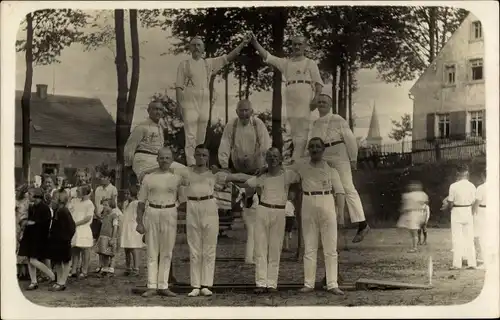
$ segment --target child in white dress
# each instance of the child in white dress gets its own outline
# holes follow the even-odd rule
[[[143,248],[142,235],[136,231],[137,224],[136,220],[138,200],[137,199],[137,188],[131,187],[126,194],[126,200],[123,205],[123,221],[121,237],[121,247],[124,249],[125,253],[126,270],[125,275],[135,276],[139,276],[140,250]]]
[[[93,239],[91,227],[92,220],[94,213],[95,207],[90,199],[91,189],[90,185],[84,185],[77,188],[77,197],[72,199],[69,206],[70,211],[76,226],[76,230],[71,242],[72,246],[72,265],[70,275],[73,276],[77,276],[80,278],[84,278],[87,276],[90,259],[90,250],[93,245]]]
[[[423,188],[421,183],[417,181],[413,181],[408,184],[406,192],[402,194],[401,215],[396,226],[400,228],[404,228],[409,230],[412,241],[412,247],[409,252],[417,252],[417,234],[419,229],[421,229],[422,225],[426,223],[426,211],[425,213],[424,205],[428,203],[428,195],[422,190]]]

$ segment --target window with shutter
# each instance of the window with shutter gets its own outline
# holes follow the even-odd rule
[[[465,111],[458,111],[456,112],[451,112],[449,116],[450,116],[450,132],[449,134],[450,138],[458,140],[463,140],[466,138],[467,118],[467,112]]]
[[[450,137],[450,115],[448,114],[438,114],[436,123],[437,131],[436,137],[440,139],[445,139]]]
[[[436,114],[432,113],[428,113],[430,114],[427,114],[427,128],[426,137],[427,135],[427,140],[434,140],[436,136],[435,133],[435,128]]]

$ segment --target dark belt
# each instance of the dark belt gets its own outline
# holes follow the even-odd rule
[[[340,144],[344,143],[344,141],[340,140],[341,141],[336,141],[328,143],[325,144],[325,148],[326,148]]]
[[[136,150],[135,153],[139,153],[152,155],[156,155],[158,154],[150,151],[142,150]]]
[[[310,196],[319,195],[327,195],[332,194],[332,191],[330,190],[328,191],[316,191],[308,192],[304,191],[303,194],[306,195]]]
[[[486,208],[486,205],[479,205],[479,207],[484,208]]]
[[[175,204],[162,205],[158,205],[149,203],[148,206],[152,208],[159,209],[174,208],[175,206]]]
[[[285,209],[285,205],[275,205],[269,204],[262,202],[258,203],[262,206],[269,208],[276,209]]]
[[[453,207],[469,207],[473,206],[470,204],[468,205],[453,205]]]
[[[308,85],[312,84],[312,82],[307,80],[291,80],[293,81],[288,81],[286,84],[287,86],[292,84],[299,83],[310,84]]]
[[[193,201],[201,201],[215,198],[212,196],[214,195],[207,195],[209,196],[197,197],[187,197],[188,200]]]

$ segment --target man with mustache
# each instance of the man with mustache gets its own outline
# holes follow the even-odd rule
[[[320,75],[318,66],[316,62],[306,57],[305,52],[307,45],[305,37],[296,36],[292,38],[291,55],[289,58],[282,58],[274,56],[264,49],[258,42],[252,32],[252,43],[265,62],[279,69],[285,78],[286,82],[286,108],[294,149],[292,158],[295,162],[303,156],[306,146],[311,112],[314,105],[310,103],[316,100],[321,93],[324,85]]]
[[[263,121],[253,115],[252,103],[248,100],[240,100],[237,105],[236,112],[238,117],[228,122],[225,126],[218,151],[218,157],[220,165],[223,169],[229,169],[235,172],[253,174],[264,166],[265,162],[265,153],[271,146],[271,139]]]
[[[211,76],[215,74],[227,64],[235,59],[246,45],[250,42],[251,34],[246,34],[242,42],[232,51],[229,54],[213,58],[202,59],[205,50],[204,43],[200,37],[194,37],[191,41],[189,47],[191,54],[190,58],[181,62],[178,67],[177,71],[176,88],[176,99],[183,117],[185,134],[185,150],[187,165],[190,166],[195,165],[194,152],[196,146],[205,142],[206,128],[208,123],[210,106],[209,95],[209,81]]]
[[[337,169],[345,192],[346,203],[351,221],[358,224],[358,231],[352,241],[354,243],[361,242],[370,229],[366,221],[365,215],[360,197],[354,185],[353,180],[352,171],[357,169],[357,165],[358,147],[356,139],[346,120],[337,114],[331,114],[332,100],[327,94],[321,94],[315,102],[315,106],[318,110],[320,117],[314,121],[310,131],[310,137],[320,137],[325,143],[325,149],[323,157],[331,166]],[[340,215],[344,215],[341,211]]]
[[[136,126],[131,133],[124,148],[125,162],[126,168],[131,166],[140,184],[145,175],[158,169],[157,155],[159,150],[164,147],[164,128],[161,121],[163,114],[164,107],[161,101],[151,101],[148,106],[148,119]],[[184,167],[181,163],[174,162],[171,164],[173,168],[180,168]]]

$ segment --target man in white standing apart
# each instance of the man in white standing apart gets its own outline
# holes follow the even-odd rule
[[[370,229],[366,221],[365,215],[359,194],[356,189],[353,182],[352,170],[356,170],[357,166],[358,147],[356,139],[346,120],[339,115],[331,113],[332,102],[331,97],[325,94],[321,94],[315,102],[312,108],[317,108],[319,113],[319,118],[313,122],[309,137],[320,137],[325,143],[326,148],[323,157],[328,163],[336,169],[339,174],[345,193],[347,208],[350,216],[351,222],[358,224],[358,231],[352,241],[355,243],[362,241]]]
[[[211,172],[208,166],[209,156],[209,151],[204,145],[200,145],[195,148],[195,166],[183,169],[177,169],[173,171],[182,176],[182,185],[186,186],[185,191],[187,199],[187,214],[186,218],[187,236],[187,240],[190,251],[190,281],[193,289],[187,296],[194,297],[201,295],[208,296],[213,295],[210,289],[213,285],[216,254],[217,238],[219,230],[219,220],[217,204],[214,195],[214,187],[216,183],[224,183],[225,177],[228,173],[220,172],[215,174]]]
[[[164,128],[161,120],[164,111],[164,107],[161,101],[151,101],[148,106],[148,119],[136,126],[132,131],[126,143],[124,151],[126,168],[131,166],[140,184],[145,175],[158,169],[157,155],[159,150],[164,147]],[[184,167],[181,163],[174,162],[170,165],[174,168]]]
[[[236,110],[237,118],[233,119],[226,124],[223,133],[218,151],[218,158],[222,169],[227,169],[240,173],[253,174],[265,166],[265,156],[266,152],[271,146],[271,138],[264,122],[257,117],[253,115],[252,103],[248,100],[242,100],[238,102]]]
[[[239,45],[232,51],[229,54],[213,58],[201,58],[205,51],[203,40],[199,37],[194,37],[191,41],[189,47],[192,57],[180,63],[177,70],[176,87],[176,99],[181,110],[184,123],[185,137],[185,150],[187,165],[191,166],[195,164],[194,154],[194,150],[196,146],[205,142],[206,129],[208,123],[210,106],[209,95],[209,79],[228,63],[232,61],[238,56],[240,52],[250,41],[251,35],[247,34]]]
[[[296,36],[292,38],[291,58],[282,58],[274,56],[264,49],[258,42],[252,33],[252,43],[266,63],[270,64],[280,70],[284,77],[286,82],[286,112],[290,128],[294,149],[292,159],[296,161],[303,157],[306,148],[311,112],[311,104],[321,93],[324,85],[322,81],[317,63],[309,58],[305,57],[305,52],[307,45],[305,37]]]
[[[478,238],[478,242],[480,250],[480,254],[483,264],[481,268],[487,267],[489,260],[488,233],[488,214],[486,210],[486,199],[487,195],[486,188],[486,170],[484,170],[481,175],[482,180],[482,184],[477,187],[476,192],[476,199],[474,203],[473,210],[473,220],[475,237]]]
[[[469,174],[468,169],[466,165],[459,165],[457,172],[457,181],[450,185],[449,192],[447,199],[447,207],[451,209],[451,226],[452,238],[453,258],[451,270],[457,270],[462,268],[462,259],[465,258],[469,269],[476,269],[476,254],[474,244],[474,232],[472,211],[472,207],[476,198],[476,187],[468,180]]]
[[[160,167],[153,172],[146,174],[142,182],[138,196],[137,218],[137,232],[145,235],[147,248],[148,290],[141,295],[144,297],[149,297],[157,293],[163,296],[167,296],[172,297],[177,295],[168,289],[168,282],[173,250],[176,240],[178,215],[176,206],[176,202],[182,179],[181,175],[175,174],[171,165],[173,162],[173,154],[169,148],[163,147],[158,152],[157,160]]]

